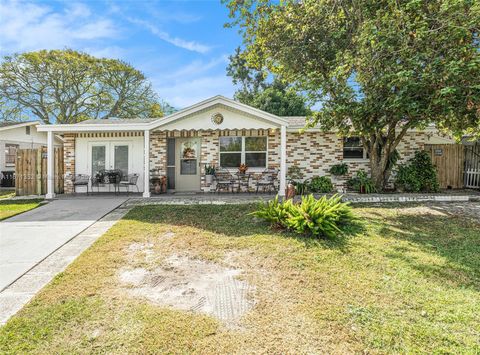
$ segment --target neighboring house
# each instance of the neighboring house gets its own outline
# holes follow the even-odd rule
[[[15,159],[17,149],[35,149],[47,145],[47,134],[44,132],[38,132],[37,127],[41,124],[37,121],[32,121],[28,122],[8,122],[0,123],[0,171],[3,177],[2,181],[4,185],[7,184],[5,177],[15,171]],[[60,138],[56,137],[55,140],[55,145],[61,146],[63,143]]]
[[[344,162],[349,163],[351,174],[359,169],[369,169],[368,160],[359,140],[354,137],[345,139],[333,132],[326,133],[316,128],[309,129],[302,133],[298,131],[304,127],[305,117],[280,117],[221,96],[216,96],[159,119],[129,119],[89,120],[77,124],[59,125],[42,125],[38,131],[49,133],[49,147],[53,147],[53,134],[63,134],[64,143],[65,193],[73,192],[72,181],[67,177],[77,174],[85,174],[92,176],[102,169],[120,169],[125,173],[140,174],[139,187],[145,197],[150,196],[149,183],[151,174],[164,175],[168,177],[169,188],[179,191],[209,191],[211,187],[204,175],[205,165],[221,166],[236,171],[238,166],[243,163],[249,167],[249,172],[260,173],[267,168],[279,168],[280,194],[284,193],[288,166],[300,166],[306,178],[318,175],[326,175],[332,165]],[[434,127],[423,130],[411,130],[398,146],[402,162],[411,157],[415,151],[423,148],[425,144],[436,144],[454,141],[440,137]],[[47,198],[53,197],[53,184],[49,180]],[[48,166],[53,170],[53,160],[49,153]],[[345,181],[333,181],[339,186]]]

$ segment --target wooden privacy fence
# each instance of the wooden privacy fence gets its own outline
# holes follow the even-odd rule
[[[17,196],[36,195],[44,195],[47,191],[47,149],[44,147],[36,149],[17,149],[15,168],[15,188]],[[63,152],[63,148],[55,148],[54,165],[54,177],[55,175],[54,190],[55,193],[63,193],[64,185]]]
[[[480,144],[476,143],[471,145],[465,145],[465,172],[464,181],[465,187],[470,188],[480,188]]]
[[[463,145],[455,144],[439,144],[437,145],[425,145],[425,150],[430,153],[433,164],[436,166],[440,188],[447,189],[447,188],[458,189],[464,187],[464,166],[465,154],[464,152],[465,148]]]

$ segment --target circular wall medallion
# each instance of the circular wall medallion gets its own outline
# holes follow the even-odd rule
[[[211,119],[214,124],[219,125],[223,122],[224,118],[222,114],[220,113],[216,113],[214,114],[213,114]]]

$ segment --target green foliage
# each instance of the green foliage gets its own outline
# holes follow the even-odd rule
[[[302,195],[306,194],[308,190],[309,186],[309,180],[305,180],[307,181],[292,181],[292,183],[295,187],[295,190],[297,194]]]
[[[431,123],[436,123],[438,127],[450,129],[462,136],[465,130],[478,131],[480,119],[480,1],[444,0],[429,1],[407,0],[382,0],[366,2],[346,1],[318,1],[224,0],[234,21],[230,25],[238,27],[245,38],[242,56],[246,61],[246,65],[269,72],[292,84],[312,101],[321,103],[322,110],[314,115],[312,123],[319,124],[326,130],[335,129],[346,137],[353,132],[361,138],[370,158],[373,180],[378,188],[388,180],[391,156],[408,129],[425,127]]]
[[[340,163],[342,164],[337,164],[332,166],[329,171],[332,175],[339,176],[343,176],[347,174],[348,172],[348,165],[345,163]]]
[[[287,214],[287,210],[292,209],[292,201],[288,200],[284,202],[280,202],[278,195],[272,200],[264,203],[260,203],[257,210],[251,213],[253,215],[266,221],[271,225],[275,227],[284,227],[284,221],[288,218]]]
[[[439,186],[436,169],[432,163],[430,156],[427,152],[422,150],[423,151],[417,151],[414,156],[407,164],[399,166],[396,178],[396,186],[408,192],[436,192],[439,190]]]
[[[216,170],[215,166],[209,165],[205,165],[205,174],[208,175],[214,175]]]
[[[163,107],[170,107],[159,100],[151,85],[143,74],[126,62],[114,59],[96,58],[87,54],[67,49],[68,50],[43,50],[4,57],[0,64],[0,113],[5,120],[15,115],[34,116],[45,123],[74,123],[93,118],[103,118],[118,117],[122,118],[143,117],[163,117]]]
[[[327,193],[332,192],[334,188],[330,178],[326,176],[321,176],[323,177],[316,176],[311,179],[308,185],[308,189],[310,192],[319,193]]]
[[[367,173],[363,170],[359,170],[354,177],[350,178],[347,182],[347,186],[351,189],[355,191],[369,194],[377,191],[375,185],[370,177],[368,177]]]
[[[341,196],[335,195],[329,198],[325,196],[317,200],[312,195],[302,196],[301,203],[294,203],[293,200],[287,200],[283,202],[278,202],[278,196],[272,201],[260,205],[257,211],[251,213],[257,217],[265,220],[275,227],[281,227],[295,232],[301,234],[310,234],[314,236],[320,236],[333,237],[342,232],[340,227],[352,221],[354,217],[351,207],[347,203],[341,202]]]
[[[312,113],[307,106],[305,97],[297,93],[292,87],[276,77],[271,81],[267,81],[265,74],[248,66],[246,61],[242,56],[239,48],[237,48],[235,54],[230,57],[230,62],[227,68],[227,75],[232,77],[233,84],[241,86],[234,95],[235,99],[243,103],[270,113],[280,116],[304,116]]]

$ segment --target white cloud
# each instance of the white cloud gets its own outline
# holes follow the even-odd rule
[[[217,58],[214,58],[208,61],[199,60],[195,60],[188,64],[171,73],[167,74],[167,78],[172,78],[176,79],[180,78],[198,76],[218,66],[218,65],[222,65],[226,66],[228,62],[228,55],[223,55]]]
[[[162,85],[155,80],[153,80],[154,87],[161,97],[176,108],[184,108],[200,101],[216,95],[223,95],[227,97],[233,97],[234,89],[230,78],[223,75],[216,76],[207,76],[198,78],[191,80],[186,80],[178,81],[170,85]]]
[[[98,40],[115,37],[117,33],[116,28],[111,20],[96,16],[92,16],[90,10],[86,5],[79,3],[71,4],[62,11],[55,11],[50,7],[31,2],[24,2],[9,0],[0,2],[0,52],[9,53],[42,49],[48,49],[70,47],[76,47],[85,41]]]
[[[143,27],[149,30],[153,34],[159,38],[177,47],[204,54],[208,52],[211,48],[211,47],[200,43],[195,41],[190,41],[177,37],[173,37],[168,33],[159,29],[159,28],[152,24],[146,21],[140,19],[128,17],[127,20],[132,23]]]

